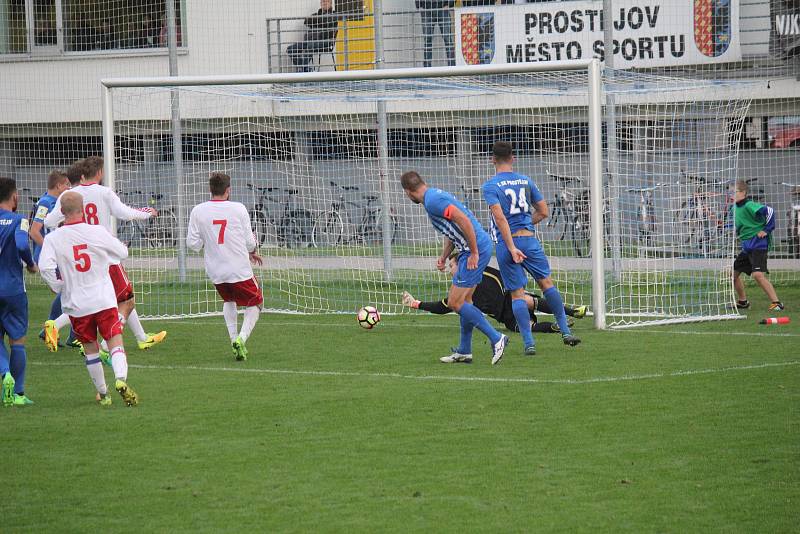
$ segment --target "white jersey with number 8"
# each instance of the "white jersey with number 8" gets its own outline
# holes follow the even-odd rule
[[[109,273],[109,265],[117,264],[128,256],[128,251],[124,244],[115,238],[102,226],[95,226],[82,223],[68,224],[50,233],[45,237],[39,261],[39,267],[43,277],[54,291],[62,293],[62,307],[65,313],[74,317],[81,317],[117,306],[117,299]],[[57,267],[61,280],[56,275]]]
[[[153,212],[149,208],[137,209],[125,205],[119,198],[116,193],[109,188],[95,183],[90,184],[81,184],[75,187],[71,191],[79,193],[83,197],[84,217],[87,223],[91,225],[100,225],[110,232],[112,231],[112,216],[122,220],[143,220],[151,217]],[[60,196],[54,207],[45,219],[45,226],[49,228],[56,228],[64,219],[61,209]]]
[[[204,249],[204,258],[206,271],[213,284],[240,282],[254,277],[248,254],[256,250],[256,241],[251,228],[250,217],[245,206],[238,202],[211,200],[195,206],[191,211],[186,245],[192,250],[197,251]]]

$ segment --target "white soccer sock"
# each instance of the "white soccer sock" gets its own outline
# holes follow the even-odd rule
[[[251,306],[244,309],[244,318],[241,331],[239,335],[243,341],[247,340],[259,318],[260,314],[260,308],[257,306]]]
[[[108,391],[105,379],[103,368],[98,354],[86,354],[85,357],[87,370],[93,383],[94,383],[96,389],[100,394],[105,395]]]
[[[70,320],[68,315],[66,314],[62,314],[54,320],[56,328],[61,329],[65,327],[70,324]]]
[[[125,351],[123,346],[117,346],[111,350],[111,361],[115,376],[116,379],[124,381],[127,379],[128,365]]]
[[[139,342],[143,342],[147,340],[147,335],[138,316],[138,312],[134,308],[130,313],[127,320],[127,324],[134,335]]]
[[[223,307],[223,314],[231,341],[235,340],[237,336],[238,325],[237,324],[238,319],[237,310],[237,306],[235,302],[224,302]]]
[[[104,339],[100,339],[99,342],[99,346],[101,350],[105,352],[109,352],[109,348],[106,340]]]

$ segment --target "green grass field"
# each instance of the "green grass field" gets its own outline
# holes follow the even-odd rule
[[[93,388],[77,350],[48,353],[34,336],[49,304],[49,294],[39,288],[31,289],[31,333],[27,392],[36,406],[0,410],[4,439],[6,504],[0,523],[3,532],[349,531],[796,532],[800,523],[800,313],[786,312],[795,322],[784,326],[757,326],[767,304],[762,294],[751,288],[754,307],[747,320],[604,332],[594,332],[586,318],[575,329],[585,342],[576,348],[564,347],[556,335],[539,335],[537,357],[522,357],[519,335],[515,335],[501,366],[490,366],[488,346],[476,332],[474,364],[447,366],[437,361],[458,338],[457,316],[387,316],[374,331],[362,331],[350,316],[264,315],[248,344],[251,359],[241,364],[232,360],[222,317],[146,323],[149,331],[162,327],[170,332],[165,343],[148,352],[135,350],[129,333],[130,382],[142,396],[139,408],[125,408],[117,397],[109,410],[95,405]],[[780,294],[792,311],[800,304],[800,287],[783,287]]]

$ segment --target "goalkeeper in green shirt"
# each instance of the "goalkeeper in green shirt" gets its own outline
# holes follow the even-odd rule
[[[733,269],[734,285],[737,296],[737,308],[742,309],[749,308],[750,304],[746,296],[744,285],[740,277],[741,273],[749,274],[763,290],[771,301],[769,311],[779,311],[784,309],[784,305],[779,300],[773,286],[766,277],[768,251],[771,245],[771,233],[775,227],[774,211],[771,207],[760,204],[747,197],[748,185],[743,179],[736,182],[734,199],[736,204],[734,215],[736,234],[741,243],[741,251],[734,261]]]

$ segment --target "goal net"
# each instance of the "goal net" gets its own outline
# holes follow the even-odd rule
[[[308,313],[352,312],[371,303],[385,313],[404,313],[400,294],[406,290],[422,301],[444,298],[451,278],[434,268],[442,244],[421,207],[409,202],[399,184],[401,173],[416,169],[430,185],[455,193],[488,228],[488,209],[480,194],[480,185],[492,176],[491,145],[499,139],[512,142],[516,153],[515,171],[532,176],[548,202],[551,215],[537,228],[554,271],[554,279],[568,304],[591,304],[592,276],[589,188],[589,87],[587,70],[573,70],[435,77],[420,68],[418,77],[345,80],[336,73],[268,79],[269,83],[118,87],[110,89],[113,120],[114,186],[122,199],[133,205],[150,204],[162,213],[156,223],[144,225],[119,224],[118,233],[131,247],[127,268],[136,285],[139,312],[151,316],[181,316],[221,312],[221,302],[204,274],[201,256],[185,252],[183,241],[190,208],[208,198],[208,174],[219,170],[232,176],[232,199],[247,205],[265,263],[257,272],[264,289],[266,309]],[[605,93],[603,122],[604,272],[607,325],[621,326],[736,316],[730,269],[735,250],[730,191],[736,175],[737,149],[749,100],[747,84],[691,80],[606,70],[602,76]]]

